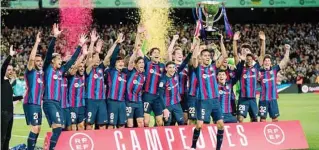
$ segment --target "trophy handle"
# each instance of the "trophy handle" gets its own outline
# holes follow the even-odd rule
[[[213,21],[214,23],[220,20],[223,15],[223,8],[222,11],[220,13],[219,17],[215,20]]]

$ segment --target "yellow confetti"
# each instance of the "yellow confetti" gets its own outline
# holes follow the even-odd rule
[[[137,0],[136,3],[139,9],[140,23],[141,24],[143,24],[147,32],[147,47],[146,47],[148,50],[154,47],[156,47],[160,48],[161,52],[162,59],[166,56],[167,46],[167,41],[169,30],[171,29],[172,23],[172,22],[169,16],[170,12],[170,3],[166,0]]]

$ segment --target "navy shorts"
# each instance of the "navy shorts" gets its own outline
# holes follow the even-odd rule
[[[125,125],[127,121],[126,118],[126,106],[125,101],[117,101],[110,99],[108,99],[107,104],[108,109],[109,125],[114,125],[112,126],[121,125]]]
[[[79,107],[69,108],[70,112],[71,120],[71,124],[78,124],[84,121],[85,121],[85,107],[83,106],[81,107]]]
[[[69,108],[62,108],[63,115],[64,121],[63,123],[64,127],[68,127],[71,126],[71,117]]]
[[[150,114],[152,110],[153,111],[155,115],[155,116],[159,116],[162,115],[163,108],[162,107],[160,101],[160,97],[157,95],[147,93],[143,93],[142,100],[143,98],[144,106],[144,113],[149,114]]]
[[[238,114],[244,117],[245,119],[247,116],[248,111],[249,113],[251,118],[255,118],[256,119],[258,114],[258,110],[256,100],[255,98],[240,98],[238,102]]]
[[[223,115],[223,119],[224,123],[237,123],[237,118],[236,117],[231,114],[233,113],[224,113]]]
[[[269,113],[269,116],[274,119],[275,118],[279,117],[280,116],[279,111],[277,100],[275,99],[276,100],[261,101],[260,99],[259,104],[259,116],[264,119],[268,118],[267,117],[267,113]]]
[[[63,125],[64,120],[63,116],[63,112],[61,107],[60,106],[60,102],[52,100],[44,100],[43,105],[43,110],[44,112],[49,125],[51,127],[52,124],[59,124]]]
[[[96,100],[88,99],[87,102],[87,108],[86,112],[87,123],[92,124],[90,125],[97,123],[95,124],[102,125],[106,125],[108,123],[107,112],[107,108],[105,100]]]
[[[141,102],[134,102],[126,101],[126,114],[128,119],[139,118],[143,118],[144,116],[143,103]]]
[[[217,121],[222,119],[222,113],[219,100],[217,99],[209,99],[207,100],[198,100],[197,103],[196,111],[197,115],[197,120],[200,120],[205,122],[206,123],[210,123],[210,117],[212,117],[214,122],[218,122]]]
[[[187,100],[187,96],[188,98],[187,94],[183,94],[179,95],[181,96],[181,102],[180,102],[182,109],[184,113],[187,113],[189,109]]]
[[[29,125],[35,126],[43,124],[42,123],[42,110],[40,105],[28,104],[23,104],[23,109],[25,114],[26,124]]]
[[[184,123],[183,111],[181,106],[178,102],[178,104],[175,104],[167,107],[168,111],[169,109],[170,115],[167,121],[164,121],[165,126],[170,126],[172,121],[173,116],[178,124],[179,125],[183,125]]]
[[[192,120],[196,120],[197,119],[196,110],[196,103],[198,98],[196,96],[192,96],[188,95],[188,102],[187,100],[188,106],[188,119]]]

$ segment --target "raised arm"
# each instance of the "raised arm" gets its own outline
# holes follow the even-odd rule
[[[1,81],[3,81],[6,73],[7,68],[12,58],[15,54],[15,51],[13,51],[13,45],[11,45],[10,48],[9,56],[7,56],[7,57],[3,63],[1,67]]]
[[[115,49],[112,54],[111,57],[110,64],[110,68],[114,68],[116,63],[116,59],[118,55],[120,50],[119,45],[119,43],[115,48]]]
[[[279,65],[280,69],[284,69],[287,65],[289,61],[289,55],[291,46],[287,44],[285,44],[284,48],[285,46],[285,52],[286,50],[284,57],[281,61]]]
[[[51,41],[48,48],[44,62],[43,69],[44,70],[48,67],[51,62],[52,58],[52,53],[53,55],[55,45],[56,39],[61,33],[63,31],[59,30],[59,28],[58,24],[54,24],[53,27],[52,31],[54,36],[51,40]]]
[[[197,68],[199,63],[198,56],[199,58],[200,52],[200,39],[196,37],[194,37],[192,45],[192,49],[194,49],[194,52],[191,59],[192,63],[192,66],[195,68]]]
[[[234,34],[233,39],[233,52],[235,63],[236,66],[239,62],[238,52],[237,41],[240,39],[241,35],[240,37],[240,32],[238,31]]]
[[[259,58],[258,62],[259,60],[259,65],[262,66],[263,64],[263,60],[265,56],[266,42],[265,41],[266,37],[265,39],[265,33],[262,31],[259,32],[259,37],[261,41],[261,49]]]
[[[168,58],[167,56],[167,61],[172,61],[172,57],[174,49],[175,44],[179,37],[179,35],[174,35],[172,40],[168,48],[168,56],[167,54]]]
[[[36,41],[34,45],[30,54],[29,59],[27,66],[27,68],[30,72],[34,67],[34,63],[35,59],[38,46],[41,41],[40,34],[41,36],[41,34],[39,31],[36,38]]]
[[[192,51],[188,53],[187,57],[183,60],[182,64],[178,67],[178,73],[182,72],[186,66],[189,62],[192,57],[193,53]]]
[[[124,37],[123,33],[120,33],[117,38],[117,39],[112,46],[108,51],[106,57],[105,57],[103,62],[105,67],[106,66],[109,64],[111,56],[113,53],[115,49],[118,44],[123,42],[124,41]]]
[[[62,66],[63,73],[64,73],[69,70],[69,69],[75,62],[81,51],[82,46],[84,45],[87,40],[88,40],[86,35],[84,34],[83,33],[80,37],[79,43],[74,54],[73,54],[71,58],[66,64]]]
[[[216,64],[216,67],[219,68],[223,62],[226,57],[227,59],[227,55],[226,48],[225,48],[223,40],[224,40],[223,37],[222,33],[221,35],[220,33],[220,38],[221,36],[220,40],[220,44],[221,52],[222,56],[220,57],[219,58]]]
[[[75,75],[77,71],[78,66],[82,63],[85,57],[88,53],[87,49],[87,45],[84,45],[82,48],[82,54],[76,61],[74,66],[73,64],[73,68],[72,66],[70,70],[70,75]]]

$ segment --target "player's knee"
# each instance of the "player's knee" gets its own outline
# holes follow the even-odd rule
[[[114,125],[110,125],[109,124],[108,129],[114,129],[115,128]]]
[[[256,118],[251,118],[251,122],[258,122],[258,119]]]
[[[92,130],[92,125],[87,125],[86,128],[86,130]]]
[[[244,117],[240,115],[239,114],[238,118],[237,118],[240,123],[242,123],[244,121]]]
[[[62,128],[62,125],[60,124],[52,124],[51,127],[54,128]]]
[[[99,125],[99,129],[101,130],[106,129],[106,125]]]
[[[144,127],[144,120],[142,119],[137,119],[138,128],[139,127]]]
[[[201,129],[203,125],[203,121],[197,121],[196,126],[197,129]]]
[[[272,118],[272,122],[278,122],[279,121],[278,118]]]
[[[38,126],[32,126],[31,128],[31,132],[35,133],[36,134],[40,133],[41,127],[37,125]]]
[[[224,128],[224,124],[223,120],[218,120],[217,123],[217,127],[219,130],[223,130]]]
[[[128,119],[127,122],[127,127],[131,128],[134,127],[133,120],[134,119]]]
[[[266,118],[260,118],[260,122],[266,122]]]

